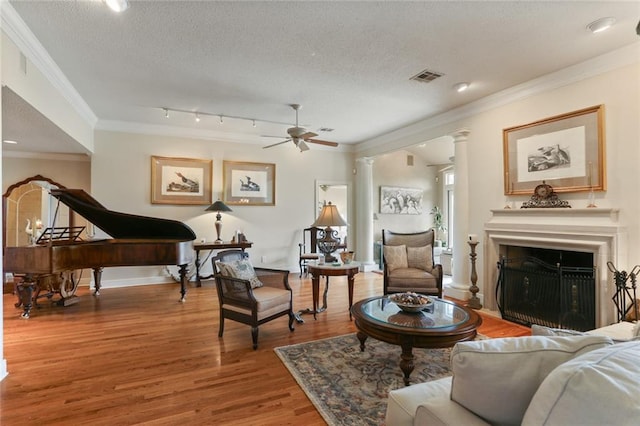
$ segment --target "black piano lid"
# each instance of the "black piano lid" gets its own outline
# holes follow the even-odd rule
[[[51,189],[50,193],[71,209],[114,238],[125,239],[174,239],[182,241],[190,241],[195,239],[196,235],[189,226],[179,221],[135,215],[108,210],[82,189]]]

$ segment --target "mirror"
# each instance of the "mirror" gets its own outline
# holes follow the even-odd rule
[[[62,204],[58,207],[58,200],[48,194],[51,188],[65,188],[64,186],[50,179],[40,175],[36,175],[10,186],[3,196],[4,219],[3,224],[3,241],[5,247],[25,246],[35,244],[38,238],[47,227],[71,225],[69,208]],[[56,208],[58,208],[57,217],[53,218],[56,214]]]
[[[316,181],[315,217],[318,217],[322,209],[323,205],[329,202],[336,206],[338,211],[344,220],[349,224],[349,210],[350,184],[346,182],[326,181]],[[348,227],[337,227],[339,238],[343,244],[348,234]],[[347,241],[347,245],[351,247],[355,245],[355,241]]]

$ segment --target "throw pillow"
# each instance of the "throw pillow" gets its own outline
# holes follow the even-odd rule
[[[259,280],[251,263],[247,258],[230,262],[216,262],[221,274],[249,281],[252,289],[258,288],[263,286],[263,283]]]
[[[432,252],[432,246],[430,245],[420,247],[407,247],[407,260],[409,268],[414,268],[423,270],[429,272],[433,269]]]
[[[637,399],[640,394],[640,362],[640,342],[626,342],[591,351],[568,361],[554,369],[544,380],[533,397],[522,421],[523,426],[540,425],[637,425],[640,418],[640,404]]]
[[[399,245],[395,246],[385,245],[383,248],[383,254],[388,268],[390,272],[396,269],[401,268],[408,268],[406,245]]]
[[[528,336],[522,337],[492,339],[457,343],[451,354],[451,362],[453,377],[451,392],[451,399],[491,424],[510,425],[519,425],[535,392],[548,374],[559,365],[583,353],[613,344],[612,340],[604,336],[581,336],[561,337]]]

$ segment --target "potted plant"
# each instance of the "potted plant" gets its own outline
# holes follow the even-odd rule
[[[433,216],[433,227],[435,231],[435,247],[442,247],[442,241],[439,237],[439,231],[446,232],[446,226],[444,225],[442,212],[438,206],[434,206],[429,213]]]

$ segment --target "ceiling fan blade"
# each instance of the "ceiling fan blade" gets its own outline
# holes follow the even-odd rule
[[[311,132],[307,132],[299,136],[298,137],[302,139],[306,140],[313,137],[318,136],[316,133]]]
[[[327,146],[336,147],[339,145],[338,143],[329,141],[314,139],[306,139],[306,142],[311,143],[313,143]]]
[[[283,136],[281,135],[260,135],[260,137],[269,138],[275,138],[282,139]]]
[[[292,140],[290,139],[286,139],[286,140],[273,144],[266,146],[263,147],[263,149],[269,148],[272,147],[286,143]]]

